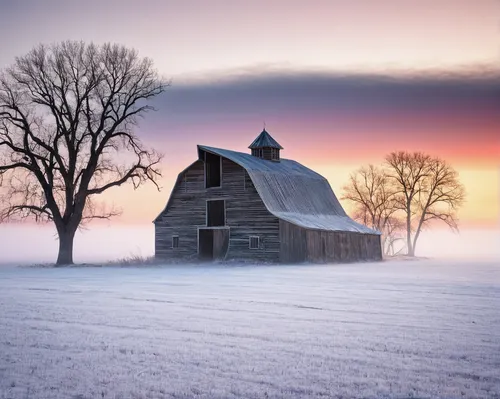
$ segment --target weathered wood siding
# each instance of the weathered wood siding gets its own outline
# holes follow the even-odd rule
[[[177,258],[194,259],[198,257],[198,227],[206,227],[206,201],[213,199],[224,199],[226,210],[226,226],[230,228],[229,247],[226,259],[251,259],[261,261],[279,261],[279,220],[268,211],[257,192],[245,170],[234,162],[222,158],[222,186],[218,188],[205,188],[204,175],[204,165],[202,161],[198,161],[186,170],[177,182],[172,192],[168,207],[155,222],[155,256],[162,258]],[[258,236],[260,240],[259,249],[249,249],[249,236]],[[179,248],[172,249],[172,235],[179,235]]]
[[[280,261],[284,263],[311,262],[315,263],[338,262],[348,262],[370,260],[382,260],[380,236],[350,232],[341,232],[314,230],[305,229],[285,221],[280,220]]]

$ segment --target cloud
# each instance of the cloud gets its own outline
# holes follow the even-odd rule
[[[431,109],[438,105],[451,110],[465,105],[480,109],[484,106],[496,108],[500,105],[500,76],[487,70],[480,74],[465,73],[459,74],[441,74],[385,76],[372,74],[340,74],[313,72],[272,71],[264,74],[244,73],[240,75],[229,74],[227,77],[219,75],[211,81],[191,84],[173,84],[164,100],[171,109],[177,111],[195,111],[205,113],[219,112],[228,108],[243,113],[258,110],[291,109],[298,107],[318,109],[344,109],[373,107],[377,108],[416,109],[427,108]]]
[[[500,151],[500,75],[487,70],[453,74],[437,73],[413,76],[409,73],[396,76],[357,74],[333,74],[317,72],[278,71],[273,70],[259,73],[247,71],[239,75],[218,76],[211,81],[201,80],[189,83],[175,82],[155,104],[158,111],[147,116],[146,125],[150,135],[191,142],[232,141],[230,135],[246,133],[248,142],[261,128],[264,119],[269,129],[294,144],[306,136],[311,141],[327,143],[353,140],[406,142],[431,144],[447,140],[451,146],[471,143],[493,147]]]

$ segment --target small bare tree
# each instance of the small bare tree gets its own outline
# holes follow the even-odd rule
[[[414,252],[412,242],[412,219],[415,215],[415,201],[419,196],[420,191],[423,186],[423,182],[426,177],[427,170],[427,166],[431,159],[428,155],[418,152],[412,154],[401,151],[389,154],[386,158],[386,162],[389,168],[388,173],[392,180],[394,192],[398,194],[396,199],[397,207],[403,211],[405,215],[406,229],[406,239],[408,255],[414,256]]]
[[[406,236],[405,240],[407,254],[413,257],[422,230],[433,220],[443,221],[454,230],[458,230],[457,211],[465,200],[465,190],[459,179],[458,173],[445,161],[419,152],[410,153],[401,151],[389,154],[383,167],[370,166],[361,168],[351,175],[348,183],[344,188],[342,199],[352,201],[355,205],[353,217],[360,222],[382,232],[383,238],[382,243],[385,255],[395,255],[405,248],[398,245],[398,251],[395,244],[403,240],[402,231]]]
[[[417,241],[423,228],[433,221],[442,221],[454,231],[458,231],[458,220],[457,211],[462,206],[465,201],[465,187],[460,183],[458,172],[451,167],[447,162],[439,158],[435,157],[430,159],[427,168],[427,175],[419,193],[417,205],[417,219],[415,225],[415,233],[412,245],[413,253],[415,253]]]
[[[404,222],[395,214],[388,218],[386,222],[384,227],[384,231],[385,239],[384,238],[385,254],[392,256],[398,255],[405,252],[406,247],[404,244],[405,241],[403,236],[404,230]]]
[[[397,207],[404,213],[406,225],[406,242],[409,256],[414,256],[417,242],[423,227],[433,220],[439,220],[444,222],[453,229],[457,230],[457,210],[463,203],[465,199],[465,190],[458,177],[458,173],[447,163],[441,159],[418,152],[410,153],[401,151],[389,154],[386,158],[386,162],[388,169],[387,174],[391,178],[396,198]]]
[[[360,222],[382,232],[382,245],[385,254],[394,254],[394,244],[400,239],[399,234],[401,224],[394,215],[398,210],[396,202],[395,191],[385,170],[373,165],[369,165],[359,169],[350,175],[348,184],[343,187],[343,194],[342,199],[352,201],[355,205],[353,218]]]
[[[135,188],[148,181],[156,185],[161,172],[158,168],[162,156],[154,150],[146,148],[134,131],[139,118],[152,108],[147,101],[163,92],[168,84],[159,77],[150,59],[139,57],[137,52],[118,45],[107,44],[100,46],[70,41],[50,46],[40,45],[23,57],[17,57],[13,66],[0,73],[0,184],[3,194],[1,199],[3,204],[2,219],[33,217],[36,221],[53,221],[59,237],[59,249],[57,264],[69,264],[73,262],[73,244],[75,232],[83,221],[98,218],[108,218],[118,213],[114,210],[97,206],[93,201],[94,197],[113,187],[131,182]]]

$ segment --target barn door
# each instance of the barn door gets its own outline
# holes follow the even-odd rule
[[[224,259],[226,255],[228,250],[229,240],[229,229],[213,229],[213,259]]]
[[[230,233],[228,228],[199,228],[199,235],[198,248],[199,258],[202,260],[208,261],[216,259],[224,259],[228,251],[229,245],[229,237]]]
[[[199,240],[198,244],[199,248],[199,255],[200,259],[210,261],[208,260],[213,260],[214,256],[214,239],[213,230],[209,229],[199,229]]]

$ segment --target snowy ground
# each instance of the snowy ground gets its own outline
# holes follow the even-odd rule
[[[480,262],[473,264],[420,261],[322,266],[166,267],[130,268],[67,268],[61,269],[0,267],[0,398],[309,398],[347,397],[500,398],[500,263]]]

